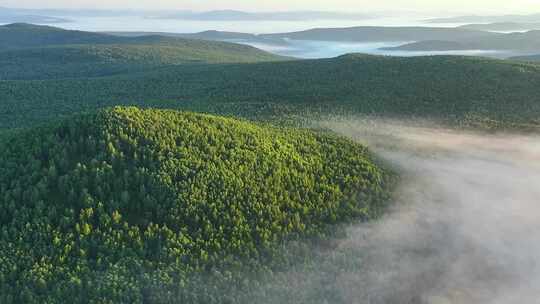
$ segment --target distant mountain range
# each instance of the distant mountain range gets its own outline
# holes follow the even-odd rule
[[[475,15],[465,16],[461,16],[446,18],[437,18],[425,20],[429,23],[499,23],[506,22],[529,23],[534,23],[540,21],[540,13],[534,13],[536,14],[522,15],[510,15],[488,16],[481,16]]]
[[[31,11],[22,11],[10,9],[2,8],[0,6],[0,23],[7,23],[24,22],[28,23],[51,24],[71,22],[66,18],[48,16]]]
[[[52,27],[23,24],[14,24],[0,27],[0,127],[18,128],[41,122],[74,112],[116,105],[133,105],[173,108],[234,115],[249,118],[263,117],[270,118],[283,113],[303,113],[308,110],[317,113],[371,113],[465,120],[472,114],[496,120],[528,123],[537,120],[540,107],[538,100],[540,74],[538,66],[472,57],[438,56],[411,58],[357,55],[347,55],[332,59],[310,60],[293,60],[266,53],[251,47],[230,43],[156,36],[122,37],[97,33],[64,30]],[[485,32],[490,37],[514,37],[509,35]],[[236,35],[236,33],[205,33],[209,36]],[[525,40],[530,36],[520,34],[515,37]]]
[[[425,41],[415,42],[406,44],[396,47],[387,47],[381,48],[381,50],[394,51],[427,51],[425,50],[434,51],[445,51],[466,50],[471,49],[466,45],[458,42],[439,40],[427,40]]]
[[[385,48],[386,50],[405,51],[433,51],[456,50],[484,50],[505,51],[540,52],[540,31],[528,31],[530,32],[521,33],[497,34],[490,36],[479,37],[472,39],[464,37],[451,40],[423,40],[416,42],[405,44],[401,46],[390,48]]]
[[[144,11],[136,10],[110,10],[88,9],[42,9],[12,8],[0,7],[0,15],[5,14],[16,16],[32,15],[47,16],[63,17],[67,18],[80,17],[104,17],[127,16],[135,16],[144,15]]]
[[[439,39],[443,40],[466,39],[476,39],[486,37],[493,37],[497,35],[496,33],[455,28],[429,27],[391,27],[369,26],[361,26],[359,27],[335,28],[319,28],[295,32],[259,35],[259,37],[277,39],[275,38],[301,40],[328,41],[368,42],[378,42],[415,41]]]
[[[165,36],[210,40],[240,40],[256,42],[262,42],[274,44],[287,44],[289,40],[320,41],[374,42],[416,41],[437,39],[448,40],[461,39],[459,38],[475,39],[489,37],[494,37],[501,34],[496,33],[455,28],[417,27],[389,27],[367,26],[361,26],[359,27],[335,28],[324,28],[312,29],[304,31],[256,35],[252,34],[232,32],[212,31],[207,31],[190,34],[161,33],[139,32],[112,32],[111,34],[123,36],[139,36],[151,34],[157,34]]]
[[[135,37],[153,35],[157,35],[166,37],[183,38],[187,38],[207,40],[256,40],[261,38],[258,35],[246,33],[210,30],[196,33],[180,33],[158,32],[106,32],[104,33],[117,36],[128,37]]]
[[[0,15],[0,23],[17,23],[21,22],[25,23],[48,24],[52,24],[67,23],[72,21],[70,19],[54,17],[47,16],[33,15]]]
[[[84,17],[107,17],[130,16],[139,16],[147,18],[164,19],[196,20],[201,21],[256,21],[260,20],[289,21],[324,20],[361,20],[377,17],[373,14],[361,13],[313,11],[259,12],[249,12],[234,10],[219,10],[196,12],[198,11],[178,10],[169,11],[159,10],[150,11],[140,10],[93,10],[89,9],[83,10],[59,9],[26,9],[0,8],[0,22],[2,22],[2,16],[5,16],[5,23],[12,22],[39,22],[48,23],[49,18],[55,22],[53,18],[58,18],[58,22],[66,22],[63,18]]]
[[[387,51],[452,51],[461,50],[500,51],[504,53],[498,57],[507,57],[540,53],[540,31],[534,31],[510,33],[501,33],[471,29],[467,27],[446,28],[442,27],[377,27],[367,26],[340,28],[319,28],[295,32],[267,34],[258,35],[238,32],[208,31],[196,33],[127,32],[96,33],[72,31],[63,31],[59,28],[45,27],[39,27],[28,24],[17,23],[8,25],[0,28],[0,36],[4,37],[0,42],[0,49],[14,47],[33,47],[43,44],[42,38],[47,40],[47,45],[88,43],[99,44],[128,43],[135,38],[143,36],[159,36],[177,38],[216,41],[236,42],[249,44],[254,43],[261,43],[278,46],[291,46],[297,41],[354,42],[361,43],[384,42],[403,42],[403,45],[383,49]],[[48,32],[46,36],[35,34],[44,31]]]
[[[336,12],[310,11],[271,12],[248,12],[232,10],[215,10],[217,11],[199,12],[182,11],[165,14],[159,13],[153,18],[164,19],[202,20],[211,20],[226,21],[228,20],[243,21],[272,20],[281,21],[292,21],[315,20],[359,20],[373,18],[373,14]]]
[[[250,46],[224,42],[150,35],[134,37],[122,37],[98,33],[65,30],[53,27],[24,24],[18,24],[0,26],[0,80],[45,79],[72,77],[93,77],[136,72],[164,66],[171,66],[188,64],[235,63],[278,61],[290,59],[265,52]]]
[[[532,23],[528,23],[506,22],[499,22],[501,23],[478,24],[470,24],[459,27],[465,29],[488,31],[499,31],[503,32],[516,31],[540,30],[540,22]]]
[[[97,33],[77,31],[69,31],[50,26],[44,26],[22,23],[7,24],[9,25],[0,26],[0,50],[20,48],[48,46],[66,44],[87,44],[91,43],[95,44],[114,43],[118,43],[119,38],[111,35],[105,35]]]
[[[152,35],[156,35],[166,37],[190,39],[194,39],[214,41],[218,41],[256,43],[264,43],[270,45],[286,46],[290,44],[287,40],[276,37],[277,38],[269,37],[264,37],[261,35],[246,33],[210,30],[196,33],[178,33],[156,32],[104,32],[107,34],[124,37],[136,37]]]
[[[110,34],[133,37],[152,34],[193,39],[262,43],[273,45],[289,45],[296,41],[359,42],[360,43],[383,42],[404,42],[402,46],[382,48],[387,51],[446,51],[469,50],[481,50],[514,52],[518,55],[523,54],[540,53],[540,31],[535,31],[508,33],[501,33],[471,29],[464,27],[449,28],[437,27],[376,27],[363,26],[359,27],[337,28],[321,28],[295,32],[254,35],[245,33],[212,31],[189,34],[156,33],[134,32],[115,32]]]

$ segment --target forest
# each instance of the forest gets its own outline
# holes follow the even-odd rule
[[[26,131],[10,138],[10,145],[0,145],[0,303],[57,303],[69,298],[71,303],[168,303],[173,300],[185,303],[213,303],[211,295],[188,289],[195,274],[207,274],[218,286],[238,280],[230,269],[266,269],[259,266],[279,255],[277,243],[301,237],[324,235],[328,225],[352,219],[369,219],[377,215],[383,207],[387,194],[388,172],[374,163],[366,147],[335,136],[306,130],[285,129],[207,115],[161,110],[144,110],[118,107],[91,114],[78,115],[63,121]]]
[[[329,59],[305,60],[276,56],[251,47],[232,43],[150,35],[136,37],[74,31],[24,24],[14,24],[0,27],[0,303],[112,303],[249,303],[249,299],[239,299],[227,289],[250,290],[258,281],[288,267],[309,262],[310,247],[332,248],[331,237],[340,233],[347,223],[374,220],[385,211],[398,178],[393,169],[365,146],[326,130],[305,128],[318,119],[333,116],[376,117],[434,121],[444,126],[482,130],[540,130],[540,65],[528,62],[452,56],[435,56],[404,58],[351,54]],[[205,35],[236,35],[236,33],[209,33]],[[427,30],[426,35],[436,35],[439,31]],[[465,30],[447,30],[452,35]]]
[[[104,77],[16,81],[10,80],[0,81],[0,128],[22,128],[81,111],[94,110],[103,107],[121,105],[180,109],[255,119],[271,120],[275,118],[296,120],[299,116],[327,114],[361,114],[432,119],[456,126],[471,124],[483,124],[489,127],[527,128],[539,125],[540,67],[533,64],[472,57],[440,56],[405,58],[352,54],[333,59],[301,60],[266,63],[169,66],[140,72]]]
[[[218,41],[212,41],[197,39],[189,39],[156,35],[145,35],[134,37],[123,37],[106,34],[64,30],[59,28],[26,24],[11,24],[0,27],[0,80],[18,80],[93,77],[139,72],[165,66],[189,64],[228,63],[238,63],[272,61],[286,60],[287,58],[268,53],[250,46]]]
[[[193,64],[226,63],[242,63],[286,60],[287,58],[274,55],[246,46],[225,43],[191,40],[169,41],[156,37],[140,43],[127,45],[115,44],[79,45],[58,46],[0,51],[0,80],[27,80],[65,78],[97,77],[146,71],[155,68],[174,65]]]
[[[249,46],[224,42],[153,35],[125,36],[64,30],[58,28],[23,24],[0,25],[0,37],[6,45],[0,53],[0,128],[26,128],[83,111],[90,111],[117,105],[179,109],[268,121],[277,120],[300,125],[302,117],[319,117],[323,115],[379,115],[400,118],[418,118],[435,120],[451,126],[468,126],[492,129],[536,129],[539,124],[540,68],[535,63],[472,57],[446,56],[433,56],[406,58],[351,54],[329,59],[307,60],[294,59],[273,55]]]

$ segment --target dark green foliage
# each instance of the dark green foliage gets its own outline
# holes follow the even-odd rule
[[[23,127],[75,112],[115,105],[133,105],[185,109],[256,118],[264,118],[309,112],[386,115],[410,118],[417,117],[457,121],[476,119],[500,121],[506,123],[537,124],[540,116],[540,67],[530,64],[470,57],[443,56],[404,58],[384,57],[361,55],[348,55],[334,59],[293,61],[251,64],[187,65],[119,76],[88,79],[73,79],[38,81],[0,81],[0,127]]]
[[[122,73],[131,73],[169,65],[204,63],[238,63],[272,61],[279,61],[287,58],[271,54],[249,46],[223,42],[170,38],[155,36],[129,38],[134,41],[122,41],[128,39],[118,37],[115,44],[87,44],[50,46],[0,51],[0,79],[18,80],[25,79],[41,79],[103,76]]]
[[[523,33],[519,32],[504,34],[498,34],[490,36],[468,37],[464,36],[460,37],[441,39],[443,38],[435,38],[440,41],[429,41],[433,39],[422,40],[416,42],[407,44],[393,48],[386,48],[392,50],[421,51],[461,50],[488,50],[524,52],[528,53],[540,51],[540,30],[534,30]]]
[[[259,35],[260,38],[275,39],[285,39],[325,41],[340,41],[349,42],[353,41],[362,42],[375,42],[388,41],[392,42],[401,41],[436,40],[453,40],[451,41],[491,38],[503,36],[503,34],[490,32],[470,30],[469,29],[442,27],[401,27],[359,26],[357,27],[335,28],[318,28],[295,32],[285,33],[267,34]]]
[[[54,125],[8,135],[8,141],[0,146],[0,303],[91,303],[210,303],[224,301],[213,297],[210,289],[222,286],[241,286],[242,278],[237,276],[239,269],[261,270],[267,259],[279,255],[276,248],[282,241],[300,236],[317,236],[326,231],[327,225],[353,218],[370,218],[377,213],[385,196],[385,174],[373,163],[364,147],[334,136],[293,129],[280,129],[206,115],[132,108],[116,108],[67,119]],[[210,285],[198,284],[200,278],[214,283]]]
[[[22,23],[16,23],[0,26],[0,49],[8,49],[32,47],[36,47],[48,45],[78,44],[113,43],[118,41],[118,38],[114,36],[88,32],[76,31],[69,31],[54,27],[37,25]]]
[[[433,51],[462,50],[469,50],[470,46],[463,44],[459,42],[439,40],[425,40],[427,41],[414,42],[395,47],[388,47],[382,48],[383,50],[400,51],[424,51],[426,50]]]

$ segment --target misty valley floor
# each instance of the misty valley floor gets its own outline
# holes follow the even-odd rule
[[[396,194],[396,201],[390,213],[377,222],[350,226],[346,237],[338,242],[334,250],[317,253],[317,267],[292,269],[269,282],[254,297],[258,303],[294,302],[299,303],[454,303],[534,303],[540,295],[540,188],[540,147],[538,138],[522,136],[498,136],[460,133],[436,129],[426,129],[387,125],[370,127],[349,121],[322,125],[354,139],[368,142],[385,159],[397,165],[405,176]]]

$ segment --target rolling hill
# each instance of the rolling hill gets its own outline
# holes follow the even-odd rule
[[[339,12],[313,11],[296,11],[274,12],[249,12],[234,10],[215,10],[213,11],[198,12],[186,11],[174,12],[157,14],[154,18],[161,19],[197,20],[198,21],[252,21],[256,20],[273,21],[289,21],[334,20],[360,20],[373,18],[373,14]]]
[[[67,23],[71,22],[69,19],[54,17],[35,15],[19,15],[3,14],[0,7],[0,23],[4,24],[5,23],[29,23],[48,24]]]
[[[431,120],[456,126],[471,125],[487,128],[540,128],[540,64],[470,57],[436,56],[405,58],[352,54],[322,60],[297,60],[275,56],[247,46],[213,41],[243,35],[239,33],[205,32],[182,38],[157,35],[117,35],[81,32],[23,24],[0,26],[0,303],[211,303],[237,303],[227,294],[228,288],[248,289],[258,284],[256,277],[273,274],[276,267],[288,268],[290,250],[309,251],[302,242],[317,243],[333,232],[336,224],[356,220],[369,220],[380,214],[390,194],[392,177],[365,146],[327,132],[275,126],[266,121],[299,124],[322,117],[375,115],[387,118]],[[535,43],[534,33],[507,35],[462,29],[357,27],[345,29],[318,29],[294,33],[255,36],[259,39],[275,40],[389,41],[427,39],[408,47],[450,48],[462,47],[453,37],[464,37],[476,43]],[[212,13],[228,18],[229,11]],[[197,111],[206,113],[179,112],[173,109]],[[252,123],[238,118],[261,120]]]
[[[179,37],[193,39],[213,40],[222,41],[234,41],[255,42],[276,45],[290,45],[289,40],[325,41],[368,42],[405,42],[429,40],[449,40],[468,39],[473,40],[481,38],[496,38],[504,34],[498,33],[458,28],[418,27],[393,27],[371,26],[361,26],[359,27],[337,28],[319,28],[296,32],[265,34],[251,34],[234,32],[212,31],[206,31],[198,33],[183,34],[175,33],[156,33],[134,32],[110,32],[109,34],[125,37],[134,37],[151,34],[156,34],[171,37]]]
[[[59,46],[0,51],[0,79],[7,80],[64,78],[83,77],[93,77],[124,73],[130,73],[167,65],[214,63],[235,63],[274,61],[279,61],[287,58],[268,53],[249,46],[222,42],[180,39],[171,40],[156,36],[151,40],[146,37],[145,41],[127,44],[92,44]]]
[[[533,52],[540,51],[540,31],[534,30],[523,33],[517,32],[516,33],[500,34],[490,37],[480,37],[473,39],[465,38],[461,38],[442,40],[438,40],[436,44],[431,41],[419,41],[392,48],[385,48],[388,50],[422,51],[455,50],[456,47],[461,47],[458,49],[469,50],[484,50],[505,51],[528,52]]]
[[[20,10],[0,7],[0,23],[22,23],[20,22],[29,23],[51,24],[60,23],[64,23],[71,22],[69,19],[58,17],[49,16],[40,12]]]
[[[207,115],[132,108],[115,108],[91,114],[79,115],[57,123],[13,135],[8,143],[0,146],[0,303],[60,303],[68,299],[70,303],[223,303],[215,296],[223,293],[219,284],[241,284],[245,278],[236,276],[239,269],[259,269],[269,256],[279,256],[277,244],[289,237],[324,234],[328,225],[354,218],[366,219],[378,214],[386,197],[386,173],[373,163],[365,147],[335,136],[293,129],[281,129]],[[216,285],[203,286],[195,279],[198,274],[210,276]]]
[[[78,31],[64,30],[56,27],[37,25],[22,23],[11,24],[0,26],[0,50],[33,47],[38,47],[55,45],[78,44],[93,44],[116,43],[126,41],[129,39],[123,39],[110,35]]]
[[[499,23],[477,24],[471,24],[460,26],[460,28],[475,30],[488,31],[523,31],[536,30],[540,30],[540,23],[528,23],[506,22],[501,22]]]
[[[445,18],[436,18],[427,20],[427,22],[434,23],[500,23],[504,22],[525,23],[538,22],[540,19],[540,14],[536,13],[537,14],[519,15],[513,14],[505,15],[501,15],[483,16],[479,15],[461,16]]]
[[[423,51],[427,50],[432,51],[443,51],[460,50],[464,50],[471,49],[470,45],[460,43],[460,42],[449,41],[437,40],[427,40],[423,41],[405,44],[397,47],[388,47],[380,48],[381,50],[396,51]]]
[[[496,37],[502,34],[496,33],[455,28],[419,27],[388,27],[366,26],[359,27],[339,28],[322,28],[296,32],[258,35],[260,37],[268,39],[289,39],[300,40],[333,41],[366,42],[405,41],[438,40],[475,39],[487,37]]]
[[[499,51],[512,54],[508,55],[504,54],[499,57],[506,57],[533,52],[540,52],[540,31],[532,30],[526,32],[504,33],[488,31],[495,30],[482,27],[494,27],[525,26],[525,24],[513,23],[498,23],[494,24],[474,24],[451,28],[429,27],[387,27],[367,26],[344,28],[319,28],[296,32],[255,35],[251,34],[211,31],[189,34],[158,33],[159,35],[208,40],[262,43],[269,45],[284,46],[295,45],[291,40],[305,41],[348,42],[368,43],[373,42],[403,42],[402,46],[382,48],[389,51],[439,51],[472,50]],[[127,37],[133,37],[144,35],[144,33],[117,32],[112,34]]]
[[[69,31],[51,27],[37,26],[21,24],[8,25],[0,28],[0,37],[5,38],[0,44],[5,43],[5,49],[0,48],[0,79],[41,79],[103,76],[119,73],[130,73],[160,66],[196,63],[215,63],[276,61],[287,59],[249,46],[224,42],[156,36],[121,37],[94,33]],[[18,42],[21,31],[32,37],[29,42]]]
[[[289,43],[286,39],[278,38],[264,37],[261,35],[247,33],[210,30],[206,31],[195,33],[180,33],[158,32],[105,32],[108,34],[124,37],[136,37],[152,35],[157,35],[167,37],[204,40],[215,41],[240,42],[263,43],[273,45],[289,45]]]
[[[417,117],[460,123],[472,117],[498,121],[507,124],[538,124],[540,113],[540,67],[531,64],[471,57],[439,56],[407,58],[358,55],[353,54],[332,59],[290,61],[266,63],[209,65],[187,65],[108,77],[33,81],[0,81],[0,128],[25,127],[81,111],[116,105],[132,105],[184,109],[259,119],[269,119],[289,117],[294,121],[311,114],[373,114],[406,118]]]

